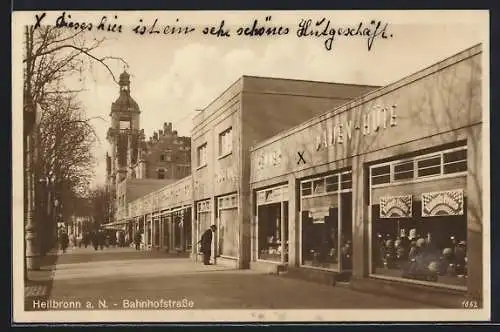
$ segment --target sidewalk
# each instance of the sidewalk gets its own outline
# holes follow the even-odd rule
[[[30,303],[36,299],[42,300],[47,299],[50,295],[53,284],[53,279],[59,255],[57,250],[53,250],[40,258],[40,270],[28,270],[28,280],[24,282],[24,290],[25,304],[29,302]]]
[[[187,259],[163,259],[147,259],[115,260],[95,262],[63,264],[59,265],[54,277],[54,285],[49,299],[55,302],[60,302],[76,300],[81,303],[106,303],[109,309],[138,309],[135,305],[144,301],[189,301],[193,303],[193,309],[317,309],[406,308],[428,308],[432,306],[401,299],[357,292],[345,287],[336,287],[271,275],[252,270],[236,270],[228,266],[216,265],[205,266]],[[155,309],[145,307],[141,309]]]

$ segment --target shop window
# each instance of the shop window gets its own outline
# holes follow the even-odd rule
[[[424,159],[421,159],[417,161],[417,176],[419,177],[423,177],[442,174],[441,173],[441,157],[440,155],[438,156],[428,157]]]
[[[219,156],[223,156],[230,153],[232,150],[232,129],[231,127],[219,134]]]
[[[325,192],[325,180],[324,178],[319,180],[314,180],[313,183],[313,193],[316,194],[321,194]]]
[[[434,210],[430,213],[422,214],[422,201],[413,201],[411,213],[399,216],[381,217],[380,204],[372,205],[372,263],[371,272],[376,275],[397,278],[409,279],[440,284],[467,287],[467,258],[466,254],[467,238],[467,232],[466,203],[464,198],[453,191],[439,193],[438,195],[450,195],[445,198],[438,198],[439,201],[453,200],[464,209],[457,210],[449,209]],[[432,199],[427,199],[424,204],[432,204]]]
[[[413,179],[414,177],[414,162],[413,160],[411,161],[404,162],[394,165],[394,180],[396,181]]]
[[[342,190],[351,189],[352,187],[352,173],[350,172],[348,173],[341,174],[341,188]]]
[[[444,174],[448,174],[467,171],[467,149],[463,149],[454,151],[443,154],[443,168]]]
[[[389,183],[390,181],[390,165],[384,165],[386,166],[373,167],[371,170],[371,181],[372,185],[376,185],[380,184]]]
[[[338,191],[338,187],[339,181],[338,175],[333,175],[335,176],[330,176],[326,178],[326,191],[329,192],[334,192]]]
[[[284,254],[284,260],[287,261],[287,249],[288,243],[287,239],[288,233],[288,225],[287,221],[288,213],[287,204],[283,202],[283,216],[282,213],[282,203],[272,203],[274,204],[263,205],[258,207],[258,237],[257,241],[258,247],[258,259],[274,261],[281,261]]]
[[[315,216],[309,211],[302,212],[302,265],[331,269],[335,269],[338,265],[337,252],[338,225],[337,218],[337,209],[329,209],[329,214],[325,216]]]
[[[203,166],[207,164],[207,143],[205,143],[203,144],[197,148],[197,166],[199,167]]]
[[[301,187],[302,192],[302,196],[310,196],[312,193],[312,183],[310,182],[303,182],[301,185],[302,189]]]

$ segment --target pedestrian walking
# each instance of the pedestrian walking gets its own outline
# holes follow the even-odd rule
[[[200,244],[200,251],[203,255],[203,261],[204,265],[210,265],[210,261],[212,248],[212,242],[213,234],[216,230],[218,228],[214,225],[211,225],[210,228],[205,231],[202,236],[200,240],[197,244]]]
[[[136,250],[140,250],[140,246],[142,238],[140,233],[138,232],[137,232],[134,239],[135,245]]]
[[[62,248],[63,253],[65,253],[67,248],[69,244],[69,238],[67,234],[64,230],[62,230],[59,237],[60,244],[61,250]]]
[[[92,231],[90,236],[91,240],[93,246],[96,251],[99,249],[99,237],[98,230],[93,230],[95,231]]]
[[[100,249],[103,250],[106,243],[106,235],[104,231],[103,230],[99,230],[98,237],[98,241]]]

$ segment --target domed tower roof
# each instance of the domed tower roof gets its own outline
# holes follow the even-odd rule
[[[118,111],[119,112],[133,112],[140,113],[139,107],[136,101],[131,97],[130,92],[130,74],[125,71],[120,74],[119,78],[120,94],[116,101],[112,105],[112,112]]]
[[[120,74],[119,81],[119,85],[129,85],[130,83],[130,75],[125,69],[124,72]]]

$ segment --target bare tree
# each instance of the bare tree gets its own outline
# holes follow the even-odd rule
[[[85,189],[85,183],[88,178],[92,157],[88,153],[91,124],[75,103],[75,97],[82,89],[78,86],[71,86],[68,79],[73,78],[81,83],[86,72],[91,69],[93,64],[97,64],[110,74],[113,80],[117,82],[111,66],[111,61],[128,65],[121,57],[97,56],[99,47],[103,45],[105,38],[98,39],[83,31],[77,32],[52,26],[25,26],[24,85],[23,90],[24,140],[25,224],[27,241],[37,240],[33,230],[44,226],[33,223],[33,214],[44,210],[54,198],[41,199],[47,188],[41,191],[38,184],[46,179],[46,184],[57,184],[59,196],[68,199],[67,191],[74,194]],[[38,108],[42,111],[41,126],[35,126],[36,112]],[[44,164],[41,169],[32,165],[35,160]],[[30,243],[26,250],[30,252],[37,246]],[[27,259],[25,259],[25,280],[27,277]],[[67,152],[74,158],[70,163]],[[41,151],[34,150],[34,145],[40,147]],[[65,119],[64,112],[69,112]],[[36,142],[39,136],[41,142]]]
[[[26,56],[23,60],[25,67],[25,92],[29,97],[32,104],[38,104],[50,101],[51,96],[68,93],[80,92],[80,89],[70,89],[67,85],[66,78],[79,74],[78,78],[81,83],[84,72],[95,63],[100,64],[109,74],[117,84],[117,80],[110,66],[110,60],[127,65],[126,61],[119,57],[106,56],[102,57],[95,54],[98,48],[103,45],[105,38],[99,39],[91,36],[82,30],[77,32],[66,30],[52,26],[43,26],[36,28],[32,26],[26,26]]]
[[[92,126],[85,117],[83,110],[72,95],[52,99],[51,103],[44,103],[41,109],[42,113],[41,121],[34,129],[36,153],[34,160],[35,198],[37,215],[41,222],[45,222],[44,227],[40,227],[41,239],[44,243],[40,244],[43,253],[50,248],[50,243],[54,241],[56,220],[58,216],[66,221],[72,212],[70,208],[75,200],[85,196],[89,184],[92,176],[95,163],[93,152],[93,148],[98,139]]]

